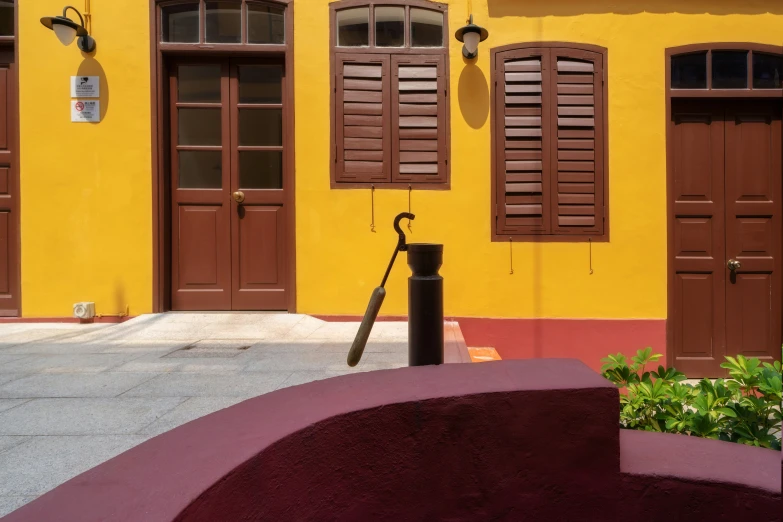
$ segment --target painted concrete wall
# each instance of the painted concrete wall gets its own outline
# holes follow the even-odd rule
[[[782,44],[783,6],[778,0],[642,0],[631,2],[564,0],[525,2],[517,0],[473,0],[474,20],[491,32],[475,63],[466,63],[460,55],[461,44],[449,37],[452,141],[451,191],[413,191],[412,211],[417,214],[411,241],[445,243],[446,312],[449,316],[664,319],[666,315],[666,229],[664,48],[713,40]],[[100,314],[141,313],[152,311],[152,242],[149,6],[145,0],[92,0],[93,32],[99,46],[94,58],[86,58],[74,46],[65,48],[40,25],[39,17],[59,14],[64,4],[58,0],[37,0],[19,5],[21,108],[22,312],[24,316],[68,316],[73,301],[94,300]],[[514,244],[514,275],[509,275],[509,244],[490,242],[490,47],[531,40],[594,43],[608,48],[609,116],[609,206],[611,242],[592,245],[594,275],[589,275],[589,246],[581,243]],[[372,288],[378,285],[396,240],[390,224],[394,215],[408,209],[407,191],[377,190],[375,200],[376,233],[370,232],[370,190],[329,190],[329,24],[327,0],[295,0],[295,22],[297,299],[301,313],[362,314]],[[102,123],[70,124],[68,79],[75,74],[102,75]],[[406,314],[408,269],[401,258],[389,282],[383,314]],[[468,10],[466,0],[448,2],[450,32],[464,23]]]
[[[139,0],[92,0],[93,33],[98,45],[96,53],[88,58],[73,45],[65,48],[39,21],[41,17],[60,15],[66,2],[59,0],[18,1],[20,78],[22,314],[26,316],[71,316],[74,301],[95,301],[98,313],[110,315],[129,310],[132,315],[152,311],[152,210],[149,4]],[[70,122],[70,75],[101,75],[101,124]],[[76,0],[73,5],[83,11],[85,0]]]
[[[445,306],[447,315],[492,317],[605,318],[665,318],[667,266],[664,49],[672,46],[711,41],[745,41],[780,45],[783,41],[783,4],[776,0],[642,0],[630,2],[573,0],[524,1],[516,0],[472,0],[474,22],[489,29],[489,39],[481,44],[478,61],[468,64],[461,56],[461,44],[450,37],[451,124],[452,128],[451,191],[413,192],[413,241],[444,243]],[[594,275],[589,275],[589,246],[585,243],[513,244],[514,274],[509,275],[509,244],[490,242],[490,47],[529,41],[587,42],[608,48],[609,132],[609,190],[610,242],[592,245]],[[324,0],[297,0],[295,21],[297,116],[297,224],[299,307],[303,312],[362,314],[372,288],[378,284],[395,241],[391,224],[394,214],[408,209],[407,191],[375,191],[376,233],[370,232],[370,190],[329,190],[329,88],[328,9]],[[389,283],[383,314],[406,314],[408,267],[398,262]],[[466,22],[467,0],[448,1],[451,32]]]

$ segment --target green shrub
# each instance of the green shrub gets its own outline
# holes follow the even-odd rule
[[[684,434],[780,450],[782,376],[780,361],[761,364],[757,358],[727,357],[721,367],[728,370],[730,379],[703,379],[695,385],[683,383],[687,376],[675,369],[660,366],[654,371],[647,371],[648,366],[663,356],[655,353],[649,347],[639,351],[628,362],[623,354],[610,355],[603,360],[602,375],[624,391],[620,399],[621,405],[620,424],[621,428]]]

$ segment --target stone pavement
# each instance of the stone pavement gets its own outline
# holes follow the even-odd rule
[[[401,367],[407,365],[407,323],[377,322],[360,365],[351,370],[344,362],[358,323],[328,323],[306,315],[234,313],[174,313],[142,316],[118,325],[0,323],[0,517],[84,471],[152,437],[207,414],[269,391],[352,372]]]

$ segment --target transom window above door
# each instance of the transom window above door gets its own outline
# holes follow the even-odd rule
[[[351,47],[378,48],[388,51],[394,48],[443,48],[446,41],[444,17],[446,7],[435,4],[420,6],[413,2],[400,3],[385,2],[386,5],[362,4],[342,2],[345,7],[336,9],[334,43],[338,47]]]
[[[770,97],[770,90],[780,91],[783,97],[783,47],[752,44],[704,44],[682,47],[668,51],[670,62],[670,86],[673,96],[682,95],[687,96],[694,91],[707,91],[714,92],[718,95],[739,95],[738,92],[745,91],[752,96],[754,92],[761,96]]]
[[[161,4],[160,15],[160,32],[161,42],[187,44],[282,45],[286,42],[285,26],[286,6],[282,3],[252,0],[179,0]]]

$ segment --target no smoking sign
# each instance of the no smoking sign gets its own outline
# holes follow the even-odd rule
[[[100,122],[100,106],[98,100],[71,100],[71,122]]]

